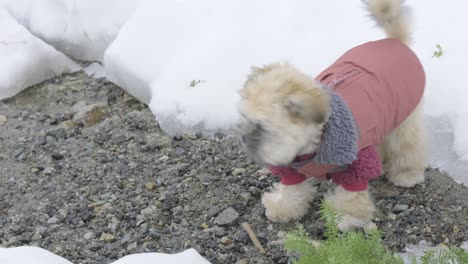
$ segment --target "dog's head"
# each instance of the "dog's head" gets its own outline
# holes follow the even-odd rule
[[[240,92],[241,98],[239,104],[239,109],[241,116],[241,120],[238,126],[238,132],[241,145],[249,157],[259,164],[270,165],[285,165],[291,162],[296,156],[313,152],[319,144],[323,126],[328,119],[330,110],[329,101],[329,94],[316,81],[290,65],[279,64],[271,64],[261,68],[253,68],[243,88]]]

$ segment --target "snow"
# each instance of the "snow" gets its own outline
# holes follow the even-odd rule
[[[73,263],[44,249],[28,246],[21,246],[23,247],[7,248],[0,248],[0,263],[5,264],[71,264]],[[165,264],[178,264],[182,263],[187,264],[211,264],[207,260],[200,256],[196,250],[191,248],[179,253],[175,254],[151,253],[134,254],[126,256],[110,264],[154,264],[158,263]]]
[[[0,91],[0,99],[6,98],[12,96],[27,87],[64,72],[71,72],[79,69],[80,67],[70,59],[54,49],[54,48],[37,38],[20,25],[4,10],[0,9]]]
[[[102,60],[103,55],[108,46],[115,38],[122,25],[140,2],[137,0],[81,0],[77,1],[73,0],[3,0],[5,9],[9,11],[16,19],[19,23],[28,29],[31,33],[49,43],[62,52],[74,58],[84,60]],[[2,1],[0,1],[0,8],[2,5]]]

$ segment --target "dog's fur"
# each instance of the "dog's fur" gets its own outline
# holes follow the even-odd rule
[[[275,63],[259,68],[253,68],[251,73],[242,90],[239,110],[243,118],[239,125],[240,142],[249,156],[259,164],[270,165],[287,165],[298,155],[314,152],[320,141],[322,129],[330,114],[329,95],[322,86],[313,79],[287,63]],[[387,177],[396,186],[411,187],[424,181],[425,159],[425,144],[420,106],[419,105],[404,122],[387,136],[379,147],[379,151]],[[284,222],[299,218],[306,214],[316,189],[308,180],[300,184],[291,186],[277,184],[272,192],[263,194],[262,202],[266,209],[266,215],[271,221]],[[411,37],[407,16],[407,9],[400,0],[369,0],[364,2],[371,16],[390,38],[395,38],[409,46]],[[349,192],[338,186],[334,193],[327,195],[326,199],[337,208],[343,210],[346,214],[338,227],[342,230],[364,226],[371,220],[375,211],[375,207],[367,190],[360,192]]]

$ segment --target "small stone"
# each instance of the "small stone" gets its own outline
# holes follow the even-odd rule
[[[395,213],[400,213],[405,211],[408,210],[409,206],[405,204],[397,204],[393,207],[392,211]]]
[[[78,121],[83,121],[87,125],[93,125],[98,123],[102,121],[108,116],[107,105],[104,103],[96,104],[85,106],[86,103],[81,102],[72,107],[74,112],[75,110],[75,113],[73,117],[73,121],[77,122]]]
[[[417,240],[418,239],[416,235],[415,234],[411,234],[409,235],[408,235],[407,239],[408,237],[408,239],[411,243],[415,243]]]
[[[1,115],[0,116],[0,126],[1,126],[5,125],[8,121],[9,120],[5,117],[7,116]]]
[[[57,129],[52,129],[47,131],[47,135],[50,136],[54,137],[56,139],[61,139],[66,138],[67,134],[64,128],[55,128]]]
[[[136,249],[138,245],[137,242],[133,242],[131,243],[127,246],[127,250],[130,251]]]
[[[67,120],[62,122],[57,126],[60,128],[64,128],[62,129],[68,130],[73,128],[77,126],[76,125],[75,122],[71,121],[72,120]]]
[[[32,169],[31,167],[31,172],[34,173],[39,172],[39,169],[35,167],[33,167]]]
[[[371,221],[364,226],[364,231],[367,233],[373,230],[376,230],[377,229],[377,225],[373,222]]]
[[[243,258],[245,259],[242,259],[236,262],[235,264],[249,264],[249,259],[247,258]]]
[[[394,221],[396,220],[397,216],[395,214],[391,213],[388,215],[388,219]]]
[[[107,233],[102,233],[100,237],[100,241],[109,242],[111,242],[115,241],[115,237],[111,234]]]
[[[237,219],[239,218],[239,214],[231,207],[228,208],[222,212],[215,218],[214,223],[218,225],[230,225],[234,224]]]
[[[51,154],[51,157],[55,160],[60,160],[64,158],[64,155],[60,153],[55,153]]]
[[[48,219],[47,223],[50,224],[55,224],[59,222],[59,220],[55,217],[51,217],[53,218]]]
[[[186,152],[186,150],[184,148],[180,147],[176,147],[174,151],[175,155],[180,156],[184,155]]]
[[[248,192],[244,192],[239,195],[240,199],[246,202],[250,201],[252,198],[252,194],[251,194]]]
[[[225,246],[232,244],[234,241],[229,238],[225,236],[221,238],[220,242],[224,245],[227,245]]]
[[[88,232],[82,237],[87,240],[88,240],[92,238],[93,237],[93,233],[92,232]]]
[[[232,175],[235,176],[237,176],[244,175],[246,171],[246,169],[244,168],[236,168],[232,171]]]
[[[46,167],[43,172],[45,173],[43,174],[49,174],[49,175],[53,173],[54,171],[55,173],[55,169],[50,167]]]
[[[146,183],[144,187],[145,187],[146,190],[151,191],[156,189],[156,184],[153,182],[149,182],[147,183]]]

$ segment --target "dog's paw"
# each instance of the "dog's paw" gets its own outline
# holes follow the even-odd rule
[[[347,191],[339,185],[334,192],[330,192],[325,195],[325,201],[332,205],[337,210],[342,213],[342,217],[338,225],[338,229],[341,231],[348,231],[351,229],[362,228],[369,224],[372,220],[375,210],[376,210],[374,205],[367,190],[359,192],[351,192]]]
[[[262,197],[262,203],[265,208],[265,215],[270,221],[283,223],[299,219],[305,215],[310,207],[310,203],[313,199],[316,188],[308,182],[305,182],[298,185],[290,186],[286,186],[281,184],[275,185],[273,191],[264,193]]]
[[[360,219],[348,214],[344,214],[342,218],[338,224],[338,229],[343,232],[346,232],[353,229],[362,228],[366,227],[370,222],[366,220]]]
[[[404,172],[389,174],[388,179],[391,182],[396,186],[409,188],[421,183],[424,182],[425,178],[424,171],[418,172],[410,171],[406,171]]]

